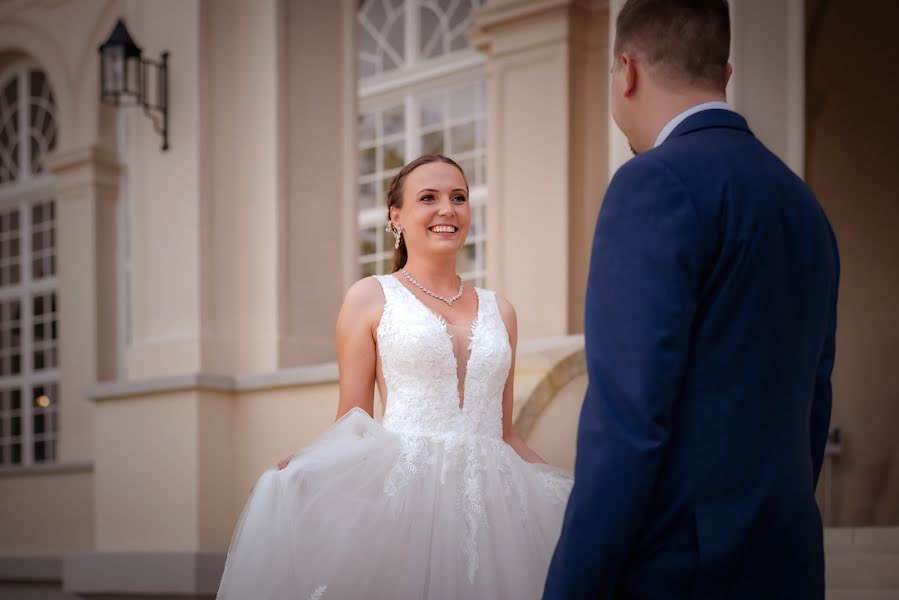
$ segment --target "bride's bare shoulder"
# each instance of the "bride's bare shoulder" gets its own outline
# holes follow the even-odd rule
[[[356,315],[379,318],[385,302],[385,298],[381,285],[373,275],[359,280],[352,284],[345,294],[343,305],[341,312],[349,312]]]

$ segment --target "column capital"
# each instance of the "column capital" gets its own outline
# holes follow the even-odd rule
[[[70,196],[80,196],[97,189],[112,190],[117,188],[121,166],[113,150],[94,144],[84,145],[55,152],[48,156],[44,162],[45,168],[55,176],[57,196],[62,200]],[[114,194],[99,194],[98,198],[114,198]]]
[[[490,54],[496,50],[493,46],[498,30],[503,29],[512,30],[518,27],[527,27],[538,21],[567,16],[572,9],[595,11],[607,9],[609,5],[609,0],[491,0],[485,5],[474,12],[474,26],[468,32],[469,40],[474,48],[482,52]],[[550,40],[531,40],[531,46]]]

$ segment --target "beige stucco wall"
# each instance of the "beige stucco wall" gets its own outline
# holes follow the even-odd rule
[[[93,476],[88,466],[74,469],[54,472],[13,474],[9,473],[0,474],[0,556],[58,556],[64,553],[91,550],[93,543]]]
[[[573,472],[576,449],[577,427],[587,385],[587,375],[584,373],[577,376],[559,389],[552,401],[544,410],[525,441],[549,463]]]
[[[899,7],[890,1],[861,3],[838,0],[830,3],[812,30],[814,36],[809,56],[807,126],[807,178],[830,218],[840,245],[842,268],[839,303],[833,422],[844,430],[844,453],[835,460],[835,506],[838,525],[899,524],[899,384],[896,366],[899,349],[899,215],[899,179],[895,146],[899,129],[899,87],[890,66],[899,63],[899,43],[892,26],[899,18]]]
[[[264,470],[273,466],[278,460],[299,450],[333,423],[337,407],[338,391],[336,382],[305,386],[256,391],[241,394],[237,400],[234,421],[234,467],[235,471],[233,501],[237,506],[242,507],[255,481]]]

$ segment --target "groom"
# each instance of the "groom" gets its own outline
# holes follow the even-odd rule
[[[546,600],[609,599],[824,599],[822,527],[814,492],[823,457],[830,414],[838,267],[837,247],[826,217],[807,186],[753,136],[745,120],[725,103],[730,32],[727,0],[628,0],[618,16],[611,84],[611,112],[637,156],[618,170],[607,189],[595,235],[587,292],[585,334],[589,383],[580,418],[574,486],[545,588]]]

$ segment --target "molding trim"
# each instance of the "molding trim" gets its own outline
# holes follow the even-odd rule
[[[60,582],[62,578],[63,562],[61,558],[50,556],[26,556],[20,557],[9,556],[0,558],[0,582],[18,583],[23,582],[33,583],[38,582]]]
[[[338,379],[338,369],[336,361],[322,364],[280,370],[267,373],[257,373],[235,376],[205,373],[194,373],[129,381],[116,381],[99,383],[88,388],[85,393],[86,399],[93,401],[102,401],[157,394],[167,394],[185,391],[204,391],[228,394],[298,386],[336,383]]]
[[[63,562],[63,583],[65,591],[81,595],[121,594],[150,595],[216,595],[224,568],[226,552],[193,552],[93,552],[66,556]]]
[[[555,399],[559,391],[566,385],[577,377],[586,373],[587,369],[585,353],[583,345],[557,361],[545,374],[529,394],[513,424],[515,430],[523,439],[527,440],[544,411]]]
[[[93,401],[113,400],[136,396],[144,396],[156,394],[169,394],[184,391],[208,391],[229,394],[235,390],[234,378],[229,376],[203,373],[191,373],[186,374],[135,380],[128,380],[99,383],[89,387],[85,393],[87,399]]]
[[[33,465],[25,467],[6,467],[0,468],[0,479],[27,476],[39,476],[61,474],[93,473],[94,467],[93,462],[89,461],[81,461],[77,462],[70,462],[54,463],[43,465]],[[2,578],[2,568],[0,568],[0,578]]]
[[[112,401],[131,397],[173,393],[187,391],[205,391],[229,395],[235,393],[252,392],[289,387],[338,383],[339,377],[337,362],[330,362],[262,373],[253,373],[235,376],[207,373],[193,373],[144,379],[103,382],[87,387],[85,397],[91,401]],[[583,335],[572,335],[522,342],[518,349],[519,356],[578,345],[583,346]]]
[[[56,178],[56,189],[60,198],[81,193],[90,193],[97,188],[116,189],[119,184],[118,178],[121,167],[114,151],[95,145],[89,145],[54,152],[45,158],[45,166],[48,171],[53,173]],[[114,198],[114,194],[109,194],[109,198]]]
[[[578,8],[590,11],[598,11],[608,9],[610,0],[518,0],[495,5],[489,3],[475,10],[473,16],[474,24],[467,34],[471,46],[481,52],[490,53],[493,40],[493,32],[496,28],[517,24],[539,18],[550,13],[556,13],[573,8]]]

